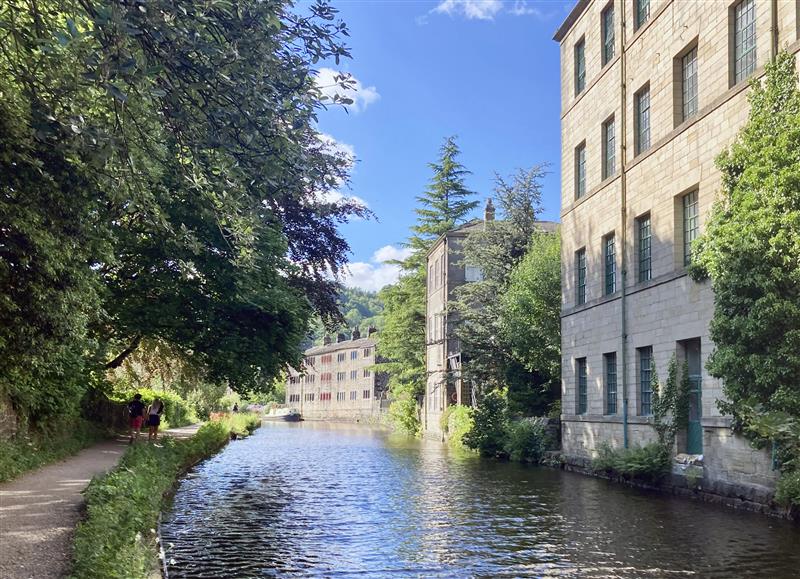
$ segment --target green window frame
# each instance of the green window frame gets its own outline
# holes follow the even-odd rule
[[[615,161],[615,124],[613,116],[603,124],[602,129],[603,154],[602,175],[603,180],[614,175],[616,171]]]
[[[652,368],[653,354],[652,346],[637,349],[639,357],[640,414],[644,416],[652,415]]]
[[[682,96],[682,119],[685,121],[696,114],[698,110],[698,73],[697,48],[695,45],[681,60]]]
[[[685,267],[691,264],[691,247],[692,243],[699,235],[699,214],[698,191],[696,190],[685,194],[682,199],[683,211],[684,263]]]
[[[579,199],[585,195],[586,191],[586,145],[583,141],[575,150],[575,198]]]
[[[577,403],[576,414],[585,414],[587,411],[587,373],[586,358],[577,358],[576,363],[577,391]]]
[[[735,83],[739,83],[749,77],[756,70],[756,12],[754,0],[744,0],[734,7],[734,63]]]
[[[577,305],[583,305],[586,301],[586,275],[587,271],[586,260],[586,251],[584,247],[576,252],[576,301]]]
[[[605,295],[612,295],[616,290],[616,261],[615,234],[608,234],[604,239],[603,247],[604,261],[604,291]]]
[[[582,93],[585,89],[586,83],[586,72],[585,49],[585,39],[582,37],[574,47],[575,87],[575,95],[576,97]]]
[[[644,282],[652,279],[652,261],[651,257],[652,253],[651,219],[649,214],[636,219],[637,231],[638,267],[638,282]]]
[[[602,36],[602,66],[604,66],[613,59],[615,52],[614,7],[613,2],[602,12],[601,16],[602,28],[601,32]]]
[[[635,30],[637,30],[643,26],[649,19],[650,15],[650,0],[635,0],[635,16]]]
[[[616,352],[604,354],[605,378],[606,402],[606,415],[613,415],[617,413],[617,359]]]
[[[634,97],[635,113],[635,154],[637,155],[649,149],[651,144],[650,125],[650,89],[648,85],[636,93]]]

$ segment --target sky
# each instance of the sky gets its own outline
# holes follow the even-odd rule
[[[428,163],[435,161],[444,138],[454,134],[462,151],[461,161],[472,174],[465,180],[468,187],[477,192],[482,205],[491,196],[495,172],[507,177],[517,169],[548,162],[550,173],[544,180],[544,219],[559,220],[560,94],[558,44],[551,38],[575,2],[562,0],[536,1],[464,0],[404,1],[333,0],[350,31],[348,42],[353,58],[319,68],[318,84],[327,87],[337,71],[351,74],[358,90],[349,96],[355,101],[347,110],[337,105],[319,113],[319,129],[333,145],[355,157],[351,183],[340,192],[360,199],[376,214],[376,219],[351,221],[340,229],[352,248],[349,270],[343,281],[346,286],[375,291],[397,279],[397,267],[383,262],[406,255],[402,244],[415,220],[416,197],[424,191],[432,175]]]

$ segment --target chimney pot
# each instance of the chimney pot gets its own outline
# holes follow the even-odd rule
[[[489,222],[494,221],[495,217],[495,208],[491,198],[488,198],[486,204],[484,214],[484,221]]]

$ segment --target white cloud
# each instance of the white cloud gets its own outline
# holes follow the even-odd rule
[[[365,86],[355,77],[348,73],[338,71],[328,68],[321,68],[318,72],[316,79],[317,86],[324,96],[331,100],[337,95],[352,100],[352,104],[344,105],[355,113],[363,111],[371,104],[378,100],[380,96],[375,86]],[[344,83],[344,87],[340,86],[340,82]]]
[[[369,291],[377,291],[385,286],[396,282],[401,272],[400,266],[386,262],[392,260],[402,260],[411,255],[412,251],[408,248],[402,248],[386,245],[375,251],[370,262],[353,262],[348,265],[348,270],[342,281],[346,287],[357,288]]]
[[[337,189],[328,191],[322,194],[321,197],[324,202],[331,203],[337,203],[344,200],[354,201],[366,208],[370,207],[366,201],[358,196],[346,194]]]
[[[515,0],[514,4],[509,10],[510,13],[516,16],[522,16],[531,15],[540,18],[544,18],[547,16],[539,9],[528,4],[527,0]]]
[[[354,166],[356,159],[355,149],[352,145],[339,141],[329,134],[323,133],[319,133],[318,138],[321,144],[322,149],[329,153],[342,156],[346,159],[350,169]],[[346,185],[344,181],[339,181],[336,185],[337,188],[317,194],[322,201],[329,203],[337,203],[343,200],[349,200],[357,202],[364,207],[368,207],[367,202],[362,198],[342,192]]]
[[[446,14],[450,16],[460,15],[468,19],[491,20],[502,10],[503,4],[501,0],[442,0],[433,10],[434,12]]]
[[[331,153],[344,155],[348,160],[351,167],[354,163],[356,158],[354,147],[352,145],[339,141],[329,134],[319,132],[318,137],[322,143],[324,149]]]

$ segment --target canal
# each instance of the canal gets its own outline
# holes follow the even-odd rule
[[[800,577],[800,527],[781,520],[618,486],[601,480],[556,470],[483,460],[430,441],[417,441],[361,426],[307,423],[267,423],[248,439],[231,443],[222,453],[196,467],[179,486],[171,511],[164,513],[162,532],[170,577],[522,577],[563,576],[586,577]]]

